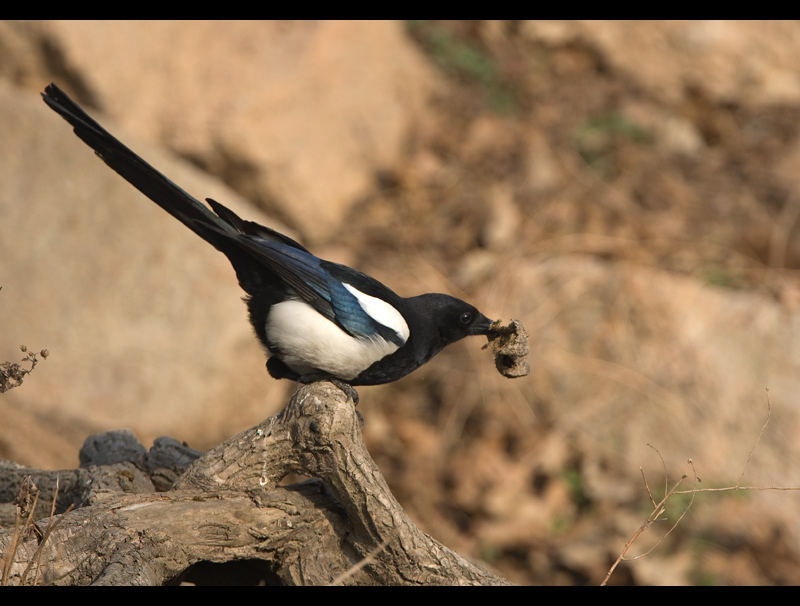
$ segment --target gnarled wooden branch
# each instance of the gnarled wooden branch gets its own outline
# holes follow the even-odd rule
[[[7,584],[37,581],[46,584],[155,584],[189,582],[292,584],[508,584],[503,580],[472,564],[418,529],[402,510],[364,446],[354,405],[331,383],[321,382],[302,387],[281,412],[202,455],[169,438],[160,438],[148,453],[126,430],[90,437],[81,452],[81,469],[54,472],[29,469],[4,461],[0,467],[0,501],[10,503],[17,495],[24,478],[30,475],[40,491],[35,514],[36,526],[15,542],[13,529],[17,506],[0,508],[0,552],[7,565]],[[57,512],[75,506],[42,542],[58,480]],[[289,473],[306,475],[316,479],[288,486],[277,485]]]

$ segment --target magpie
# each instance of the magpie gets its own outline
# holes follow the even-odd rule
[[[448,345],[470,335],[489,335],[492,321],[468,303],[444,294],[425,294],[407,298],[401,297],[377,280],[352,268],[316,257],[295,240],[272,229],[242,218],[220,203],[207,197],[208,207],[152,167],[102,127],[53,83],[42,94],[45,103],[71,125],[75,133],[110,167],[150,199],[228,257],[244,292],[250,323],[268,355],[267,368],[271,377],[308,383],[328,378],[358,401],[353,386],[382,384],[396,381],[422,366]]]

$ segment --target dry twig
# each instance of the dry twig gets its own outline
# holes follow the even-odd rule
[[[678,490],[679,486],[688,475],[684,474],[674,485],[670,491],[666,492],[666,465],[658,450],[649,444],[661,458],[665,473],[665,497],[656,503],[643,472],[640,468],[646,490],[653,506],[652,512],[627,542],[616,560],[610,568],[600,586],[605,586],[620,562],[638,559],[650,553],[673,531],[688,512],[694,501],[695,495],[700,492],[717,492],[741,490],[765,490],[798,491],[800,487],[767,487],[741,486],[741,482],[748,466],[771,418],[771,408],[769,400],[769,391],[767,388],[767,417],[750,452],[737,482],[734,486],[715,488],[696,488],[697,484],[701,481],[695,470],[692,459],[687,461],[692,467],[695,483],[692,489],[686,490]],[[626,557],[627,552],[640,535],[655,522],[660,520],[660,517],[665,510],[666,503],[670,497],[677,494],[692,494],[691,499],[682,513],[666,533],[649,549],[643,553],[632,557]]]

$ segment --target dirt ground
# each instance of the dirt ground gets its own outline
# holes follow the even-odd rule
[[[800,487],[798,402],[800,302],[800,69],[800,24],[793,22],[664,21],[630,22],[411,21],[401,25],[403,39],[424,58],[432,93],[404,135],[400,158],[384,164],[343,214],[337,228],[313,236],[325,252],[345,251],[342,261],[388,282],[400,294],[437,290],[469,299],[489,316],[521,319],[532,339],[531,376],[511,381],[500,377],[475,342],[459,342],[422,370],[395,384],[360,389],[365,441],[397,498],[421,528],[446,545],[518,584],[597,585],[652,510],[642,476],[657,500],[685,473],[681,488],[733,486],[747,467],[742,485]],[[617,567],[608,584],[631,585],[800,584],[800,494],[752,491],[672,496],[664,517],[636,541],[629,555],[650,554]],[[258,189],[245,164],[219,167],[219,156],[179,148],[178,152],[302,232],[302,223]],[[204,433],[186,419],[187,433],[173,436],[205,449],[236,430],[220,421]],[[103,424],[85,416],[69,423],[66,413],[52,421],[54,433],[85,435]],[[3,75],[35,95],[43,76]],[[91,80],[64,60],[57,64],[73,85]],[[0,427],[0,456],[20,453]],[[773,412],[759,447],[747,461],[767,417],[766,386]],[[233,406],[218,416],[234,419]],[[43,375],[51,359],[35,370]]]
[[[380,198],[391,203],[391,212],[365,201],[358,227],[371,249],[413,246],[464,272],[462,260],[480,246],[518,259],[580,253],[615,264],[653,267],[726,289],[759,293],[793,310],[798,304],[797,174],[800,101],[797,92],[777,101],[761,88],[768,75],[755,71],[725,90],[714,88],[714,76],[689,66],[706,62],[725,74],[757,65],[759,24],[740,24],[741,30],[719,34],[740,38],[716,45],[713,23],[551,24],[427,22],[409,24],[409,33],[447,77],[425,145],[402,171],[386,177]],[[549,436],[569,433],[557,408],[570,405],[552,380],[539,382],[524,414],[459,394],[460,402],[408,415],[405,404],[383,408],[393,432],[384,432],[369,445],[381,468],[391,475],[400,498],[426,520],[425,530],[490,562],[501,573],[523,584],[596,584],[649,512],[640,477],[638,495],[625,494],[621,475],[634,482],[636,461],[622,474],[619,461],[572,436],[557,455],[541,452]],[[705,497],[649,556],[616,570],[609,583],[775,584],[800,582],[798,543],[779,526],[733,530],[725,525],[725,512],[737,516],[729,494],[712,502]],[[434,223],[399,240],[384,219],[388,211],[406,226],[418,215],[435,216]],[[772,32],[787,64],[798,44],[781,45],[782,36],[800,37],[797,23],[780,25]],[[635,334],[658,329],[659,309],[642,310]],[[652,531],[664,535],[688,501],[683,498]],[[620,344],[612,331],[595,337],[600,357]],[[612,409],[599,420],[611,433],[626,421]],[[432,387],[433,401],[448,402],[447,386]],[[797,511],[797,496],[782,494],[783,507]],[[654,541],[643,537],[629,555],[643,553]],[[497,493],[520,498],[512,513]],[[604,489],[586,487],[594,473]],[[693,31],[702,39],[704,27],[712,40],[692,41]],[[549,365],[546,359],[533,359],[533,366]],[[447,234],[447,246],[436,241],[439,234]],[[443,463],[432,453],[449,452]],[[754,439],[761,421],[751,421]],[[790,70],[796,88],[799,72]],[[586,339],[579,328],[572,338]],[[646,439],[658,443],[658,433]]]

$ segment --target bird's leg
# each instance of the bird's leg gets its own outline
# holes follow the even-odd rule
[[[359,402],[359,396],[357,392],[353,386],[338,379],[331,377],[327,379],[347,395],[346,396],[352,400],[355,406],[357,406]],[[363,419],[362,421],[362,427],[363,425]]]

